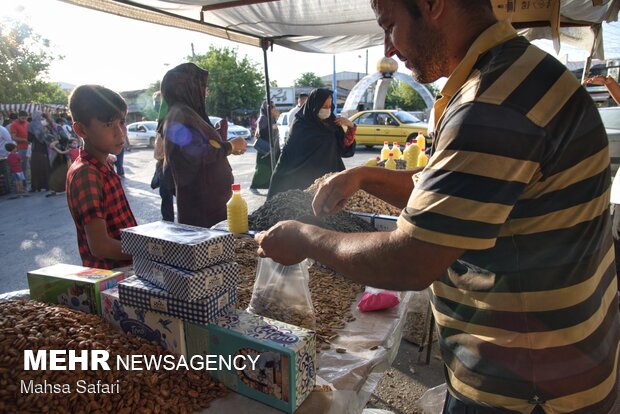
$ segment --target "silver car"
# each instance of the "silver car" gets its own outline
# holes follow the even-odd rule
[[[128,138],[129,142],[131,146],[147,146],[151,148],[155,147],[154,146],[156,133],[157,121],[144,121],[130,124],[127,126]]]
[[[243,138],[247,140],[251,139],[251,135],[250,130],[244,127],[240,126],[228,121],[228,135],[227,140],[239,137]],[[213,125],[222,120],[222,117],[213,116],[209,116],[209,119]]]
[[[611,159],[612,169],[614,172],[618,169],[620,162],[620,106],[612,107],[599,108],[599,112],[606,130],[609,142],[609,150]]]

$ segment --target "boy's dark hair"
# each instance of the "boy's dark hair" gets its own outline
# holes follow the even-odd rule
[[[12,151],[17,148],[16,144],[10,142],[5,144],[5,150],[9,152],[13,152]]]
[[[18,119],[18,115],[16,113],[12,112],[11,114],[10,112],[9,119],[12,120],[16,120]]]
[[[108,122],[112,120],[125,117],[127,109],[127,104],[120,94],[104,87],[97,85],[80,85],[73,90],[69,97],[69,107],[73,121],[88,125],[93,118],[103,122]]]
[[[24,111],[25,110],[20,110],[18,115],[19,117],[28,116],[28,112]]]

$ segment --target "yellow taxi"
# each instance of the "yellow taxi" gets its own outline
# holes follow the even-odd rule
[[[357,145],[365,145],[369,148],[375,145],[383,145],[384,141],[388,141],[390,145],[394,142],[398,142],[401,145],[416,138],[420,131],[427,135],[427,124],[407,112],[399,110],[369,110],[359,112],[350,117],[350,120],[357,125],[356,138]]]

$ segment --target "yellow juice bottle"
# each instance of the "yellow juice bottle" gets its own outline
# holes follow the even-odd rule
[[[402,154],[400,158],[402,160],[407,160],[408,153],[410,149],[411,145],[410,141],[405,144],[405,149],[404,149]]]
[[[417,144],[414,139],[413,142],[408,151],[406,160],[406,169],[413,169],[417,167],[419,155],[420,153],[420,149],[417,145]]]
[[[381,151],[381,160],[386,160],[390,151],[388,141],[384,141],[384,145]]]
[[[421,151],[418,157],[417,167],[424,167],[427,165],[428,161],[428,157],[424,151]]]
[[[246,202],[241,195],[240,190],[240,184],[232,184],[233,195],[227,203],[227,216],[228,230],[232,233],[248,233],[248,210]]]
[[[402,155],[402,153],[400,149],[400,144],[399,146],[398,142],[393,142],[392,150],[394,157],[394,159],[400,159]]]
[[[387,169],[396,170],[397,168],[396,163],[394,159],[394,155],[391,151],[388,155],[387,162],[386,160],[385,167]]]
[[[426,139],[423,133],[423,132],[420,131],[416,139],[417,140],[417,144],[421,151],[424,151],[426,148]]]

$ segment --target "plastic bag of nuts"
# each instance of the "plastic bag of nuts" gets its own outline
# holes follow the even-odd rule
[[[294,325],[312,330],[316,330],[316,319],[309,288],[308,262],[305,260],[295,265],[287,266],[277,263],[268,258],[259,258],[256,277],[252,296],[247,310],[252,313]]]

